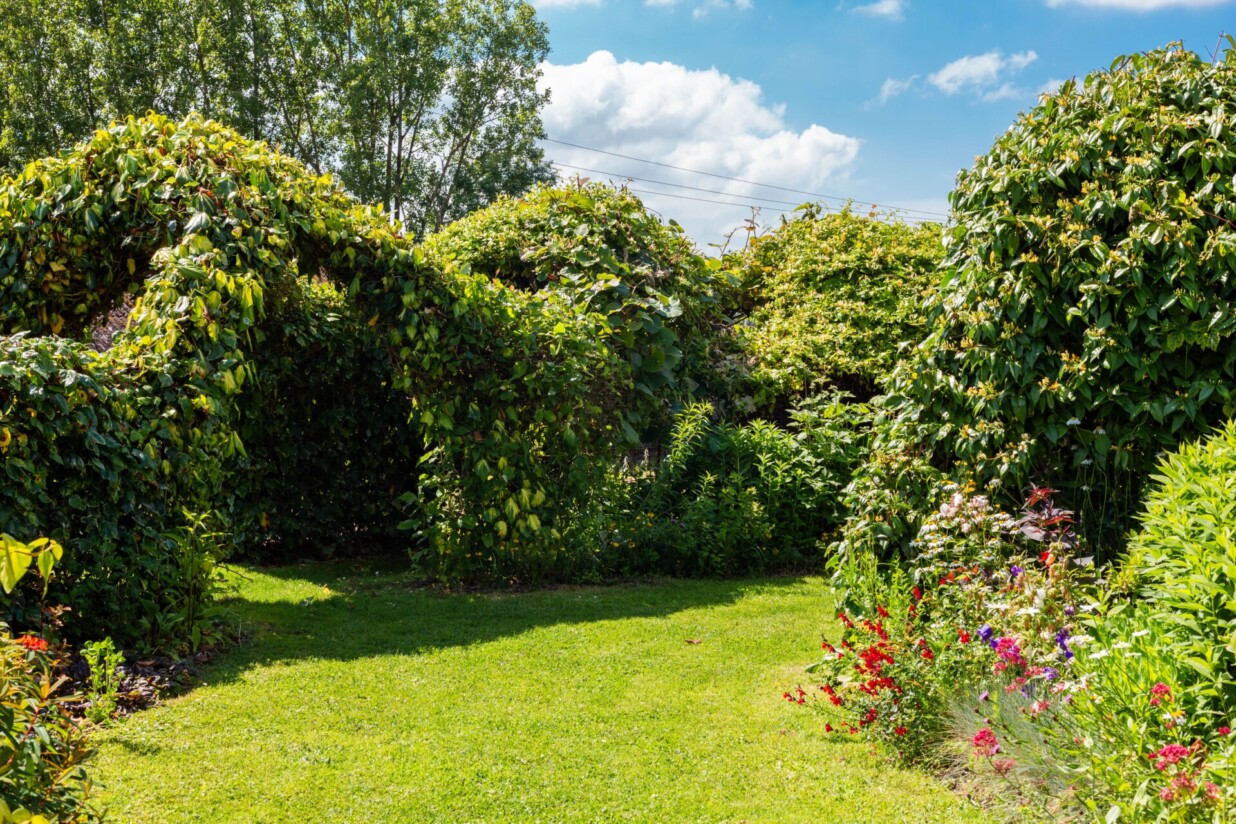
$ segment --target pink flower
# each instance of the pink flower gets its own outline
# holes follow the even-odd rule
[[[1149,756],[1155,760],[1154,767],[1158,770],[1164,770],[1169,766],[1177,763],[1189,755],[1189,749],[1179,744],[1170,744],[1163,747],[1158,751]]]
[[[1170,687],[1160,681],[1152,687],[1150,705],[1155,706],[1159,705],[1161,701],[1165,699],[1171,701],[1171,694]]]
[[[1220,726],[1217,731],[1219,735],[1224,736],[1230,735],[1231,730],[1230,726]]]
[[[996,761],[992,763],[993,768],[998,775],[1005,776],[1015,767],[1015,760],[1010,758],[1009,758]]]
[[[1207,800],[1213,802],[1218,802],[1221,798],[1221,793],[1217,785],[1212,782],[1207,782],[1204,787],[1204,794]]]
[[[993,731],[988,727],[984,727],[975,734],[972,738],[972,745],[980,754],[989,756],[997,754],[1000,750],[1000,746],[997,738]]]

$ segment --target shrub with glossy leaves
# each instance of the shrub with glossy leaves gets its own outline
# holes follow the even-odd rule
[[[746,249],[726,261],[738,273],[749,315],[737,328],[739,345],[750,361],[753,399],[757,407],[785,407],[791,399],[829,385],[867,399],[876,394],[897,361],[904,346],[916,343],[925,333],[924,303],[940,279],[937,270],[944,253],[941,228],[934,224],[913,225],[857,215],[848,209],[826,214],[813,207],[771,233],[753,238]]]
[[[1236,146],[1230,109],[1236,94],[1236,49],[1214,64],[1178,47],[1121,59],[1109,70],[1067,83],[1018,120],[971,169],[961,174],[952,197],[954,219],[945,266],[956,273],[932,301],[930,334],[894,374],[872,464],[852,496],[864,529],[851,530],[852,543],[880,539],[899,546],[912,531],[915,513],[931,505],[934,471],[998,488],[1010,500],[1033,478],[1049,478],[1065,505],[1078,511],[1081,531],[1107,545],[1117,544],[1136,505],[1140,486],[1164,449],[1207,430],[1236,410]],[[908,469],[920,494],[915,500],[899,476]],[[897,488],[898,501],[882,494]]]

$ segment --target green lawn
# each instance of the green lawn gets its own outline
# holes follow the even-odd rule
[[[984,817],[925,776],[892,768],[861,743],[823,734],[818,716],[787,704],[780,695],[799,681],[830,610],[825,587],[817,578],[760,582],[674,582],[657,585],[567,589],[512,595],[448,595],[411,588],[400,575],[342,564],[246,573],[229,608],[255,638],[225,655],[203,673],[204,685],[102,732],[96,775],[114,822],[396,822],[565,821],[934,822],[981,821]]]

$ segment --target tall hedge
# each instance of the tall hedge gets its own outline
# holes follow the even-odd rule
[[[1045,96],[959,178],[952,199],[954,225],[944,266],[955,273],[931,304],[930,334],[893,376],[873,460],[854,490],[851,541],[900,545],[912,530],[916,512],[931,504],[932,478],[944,473],[992,489],[1013,501],[1031,479],[1061,489],[1061,503],[1079,511],[1082,528],[1103,544],[1118,545],[1145,479],[1160,454],[1184,438],[1195,437],[1236,411],[1236,229],[1236,137],[1232,115],[1236,92],[1236,51],[1213,63],[1177,46],[1128,58]]]
[[[428,566],[442,573],[475,576],[531,576],[543,573],[565,549],[554,523],[576,495],[589,461],[621,449],[621,399],[629,394],[629,373],[606,343],[606,319],[555,295],[531,294],[451,266],[434,267],[383,213],[349,199],[333,180],[215,123],[152,116],[112,126],[70,152],[29,165],[19,177],[0,181],[0,330],[6,349],[0,394],[0,435],[8,480],[0,489],[0,528],[25,541],[46,534],[66,546],[65,573],[51,595],[73,606],[74,631],[155,645],[190,636],[205,599],[198,585],[234,528],[251,513],[237,484],[252,459],[243,440],[253,392],[275,378],[269,357],[288,335],[276,325],[293,316],[303,277],[325,277],[345,291],[391,360],[389,390],[399,397],[417,437],[432,446],[403,490]],[[97,320],[128,294],[137,295],[128,325],[100,355],[79,344]]]

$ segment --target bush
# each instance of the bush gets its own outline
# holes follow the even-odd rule
[[[0,821],[25,821],[18,810],[59,822],[92,822],[100,820],[88,803],[92,787],[82,766],[93,753],[86,745],[82,729],[66,707],[67,697],[57,693],[65,682],[53,675],[53,659],[47,651],[47,643],[37,636],[11,637],[6,627],[0,626],[0,729],[4,733],[0,740]]]
[[[1205,441],[1187,444],[1163,461],[1147,498],[1140,529],[1131,537],[1126,569],[1136,589],[1138,613],[1149,617],[1166,631],[1160,641],[1168,645],[1167,654],[1188,666],[1183,679],[1195,699],[1197,710],[1217,722],[1229,720],[1236,709],[1236,648],[1215,641],[1236,636],[1236,422],[1230,422]]]
[[[270,561],[362,553],[376,549],[407,546],[407,537],[396,529],[402,518],[399,496],[416,490],[419,458],[424,448],[419,430],[408,423],[409,401],[394,388],[395,374],[379,333],[337,287],[326,281],[311,282],[301,277],[276,317],[267,318],[265,341],[253,358],[260,380],[238,399],[238,431],[248,453],[238,468],[232,490],[237,499],[233,527],[239,550],[248,558]]]
[[[630,401],[630,423],[638,427],[664,422],[672,401],[683,396],[680,378],[723,326],[715,293],[720,283],[717,261],[704,262],[677,223],[662,223],[628,190],[578,182],[566,187],[538,187],[518,198],[505,198],[447,226],[427,240],[423,247],[430,260],[453,264],[496,279],[530,293],[555,294],[576,311],[601,314],[607,325],[606,341],[629,366],[637,394]]]
[[[583,545],[600,546],[597,563],[606,572],[688,575],[733,575],[814,568],[819,562],[821,539],[840,524],[844,516],[838,506],[840,492],[861,456],[866,436],[866,407],[833,394],[807,399],[792,411],[792,425],[786,430],[760,420],[741,425],[713,420],[714,410],[710,404],[692,404],[677,415],[664,455],[645,455],[643,461],[625,461],[592,496],[571,533]]]
[[[1111,68],[1048,94],[959,179],[952,197],[954,223],[944,267],[956,272],[931,302],[929,335],[894,373],[872,463],[851,498],[859,517],[848,543],[900,547],[914,531],[916,512],[935,508],[933,471],[990,488],[1002,500],[1013,501],[1034,478],[1050,478],[1100,551],[1119,545],[1159,452],[1206,430],[1236,411],[1236,278],[1236,232],[1232,231],[1235,155],[1225,112],[1236,93],[1236,49],[1214,65],[1179,47],[1123,58]],[[917,463],[915,499],[885,500],[878,490],[894,490],[901,468]]]
[[[784,410],[793,399],[833,386],[866,400],[875,395],[898,360],[902,346],[916,343],[925,335],[926,317],[922,306],[940,279],[937,270],[944,253],[941,228],[930,223],[916,226],[855,215],[850,209],[824,215],[813,207],[768,235],[753,237],[746,249],[726,260],[738,276],[748,317],[736,327],[739,346],[749,359],[752,400],[756,408]]]
[[[282,393],[304,386],[338,394],[331,374],[298,375],[296,346],[321,342],[297,338],[298,313],[321,311],[301,277],[320,276],[339,285],[369,329],[350,350],[370,367],[365,393],[377,401],[398,398],[413,432],[362,444],[368,451],[401,447],[351,464],[384,483],[405,468],[399,450],[428,441],[435,446],[419,462],[423,476],[381,491],[386,500],[400,491],[424,546],[418,557],[430,571],[461,577],[537,577],[552,571],[564,551],[557,524],[629,439],[631,372],[609,346],[608,319],[553,293],[529,293],[450,266],[437,268],[377,209],[360,206],[328,179],[222,126],[191,117],[179,123],[154,115],[105,129],[71,152],[31,164],[16,178],[0,181],[0,334],[5,334],[0,413],[8,480],[0,489],[0,527],[25,540],[44,534],[88,549],[74,556],[59,585],[77,623],[67,629],[79,640],[110,635],[123,644],[164,645],[197,640],[216,553],[266,514],[278,525],[305,506],[293,488],[275,502],[282,512],[264,510],[280,472],[313,464],[324,457],[316,444],[289,462],[269,427],[313,415],[292,403],[262,422]],[[73,342],[133,294],[129,322],[102,354]],[[341,535],[389,508],[379,500],[330,528]],[[363,413],[336,396],[340,426]],[[390,359],[389,375],[374,362],[379,343]],[[314,481],[300,488],[316,494],[330,485]],[[284,461],[283,467],[254,466],[254,461]],[[244,436],[261,441],[250,455]],[[393,426],[389,409],[376,426]]]
[[[174,506],[202,505],[200,489],[218,477],[221,467],[200,444],[209,443],[209,422],[197,441],[180,422],[202,420],[189,398],[176,398],[171,367],[155,358],[140,358],[117,369],[84,345],[57,337],[0,337],[0,452],[4,459],[5,482],[0,493],[0,532],[20,537],[51,536],[75,547],[61,565],[48,593],[51,601],[74,607],[64,616],[69,637],[87,638],[97,631],[110,632],[123,641],[149,647],[201,636],[219,546],[206,535],[192,534],[187,517]],[[10,596],[5,606],[14,625],[31,626],[41,618],[39,588],[28,583]]]

